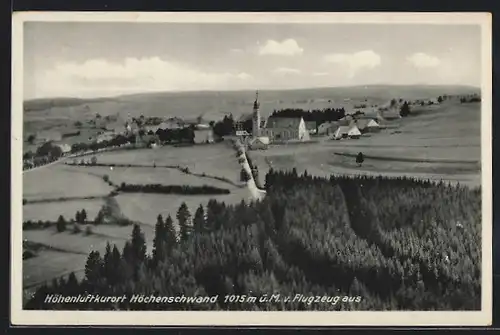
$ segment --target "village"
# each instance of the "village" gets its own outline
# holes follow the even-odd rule
[[[354,140],[370,134],[377,133],[389,126],[390,122],[406,116],[411,108],[417,107],[437,105],[450,96],[441,97],[425,100],[407,101],[393,99],[382,106],[370,106],[362,105],[347,111],[343,108],[335,110],[333,117],[311,120],[311,111],[276,110],[267,118],[262,116],[257,92],[251,113],[243,114],[235,121],[231,115],[220,121],[205,121],[202,115],[190,121],[177,117],[162,118],[141,116],[137,118],[129,115],[121,127],[108,127],[109,123],[118,119],[108,116],[104,118],[97,114],[94,119],[85,121],[99,130],[85,142],[73,143],[67,139],[74,135],[79,135],[80,131],[73,134],[66,134],[44,138],[42,134],[37,136],[39,145],[35,152],[25,152],[23,158],[23,169],[25,170],[52,163],[57,160],[91,155],[100,152],[125,149],[156,148],[162,145],[191,145],[210,144],[226,140],[240,140],[248,150],[266,150],[269,146],[293,143],[307,143],[334,140]],[[82,121],[75,122],[81,127]]]

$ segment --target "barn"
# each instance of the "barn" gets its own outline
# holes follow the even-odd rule
[[[261,135],[270,139],[270,141],[291,141],[295,140],[300,141],[309,141],[310,139],[309,133],[306,127],[306,125],[302,117],[293,118],[277,117],[270,116],[266,124],[266,128],[261,129]]]
[[[356,139],[360,137],[361,136],[361,132],[360,131],[356,125],[352,125],[354,126],[339,126],[333,135],[332,138],[336,140],[344,138],[351,138]]]

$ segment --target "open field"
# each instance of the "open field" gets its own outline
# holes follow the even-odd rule
[[[103,254],[107,243],[114,244],[121,250],[127,239],[131,237],[132,226],[99,225],[97,226],[91,225],[93,234],[87,236],[85,233],[85,226],[82,226],[82,232],[77,234],[72,233],[72,226],[68,224],[68,231],[60,233],[56,231],[55,227],[37,230],[25,230],[23,233],[23,239],[43,245],[49,248],[54,248],[59,250],[53,250],[47,249],[39,251],[35,257],[23,261],[23,288],[29,288],[41,284],[54,278],[67,275],[71,272],[75,272],[76,275],[81,274],[84,269],[88,254],[91,250],[96,250]],[[141,227],[145,235],[149,252],[151,251],[154,234],[154,229],[145,225]]]
[[[96,176],[69,171],[62,164],[55,164],[50,166],[30,171],[23,172],[23,197],[29,200],[44,199],[49,198],[51,199],[65,197],[102,196],[107,194],[113,189]]]
[[[230,184],[216,179],[205,177],[200,177],[184,173],[176,169],[159,167],[155,168],[151,167],[132,167],[128,168],[122,167],[114,167],[112,171],[109,167],[102,167],[98,166],[92,167],[66,166],[67,171],[76,171],[102,177],[107,175],[114,184],[118,185],[124,182],[130,184],[152,184],[175,185],[186,185],[197,186],[208,185],[223,188],[228,188],[235,187]]]
[[[199,145],[178,147],[170,146],[166,146],[155,149],[150,149],[128,150],[116,152],[108,152],[97,155],[98,162],[108,164],[142,164],[152,166],[154,161],[157,165],[164,165],[188,167],[191,172],[226,178],[236,183],[240,180],[240,168],[233,149],[225,143],[220,143],[211,145]]]
[[[182,202],[185,202],[189,209],[192,216],[194,216],[196,210],[201,203],[204,207],[211,198],[230,204],[234,204],[238,203],[242,200],[248,201],[251,196],[247,188],[233,188],[230,195],[219,195],[207,196],[203,195],[185,196],[158,194],[121,194],[115,197],[118,202],[123,213],[130,219],[154,226],[159,213],[165,218],[170,214],[176,226],[177,225],[176,214]]]
[[[67,220],[74,218],[77,211],[86,210],[88,219],[94,219],[100,209],[105,202],[101,199],[94,199],[90,200],[82,199],[76,200],[58,202],[25,204],[23,207],[23,221],[31,220],[36,221],[40,220],[45,221],[56,221],[61,214]]]
[[[45,282],[49,282],[54,278],[67,275],[74,271],[77,276],[81,272],[83,272],[87,257],[86,255],[49,250],[45,250],[40,252],[37,256],[23,261],[23,286],[25,289],[29,289],[35,286],[43,284]]]

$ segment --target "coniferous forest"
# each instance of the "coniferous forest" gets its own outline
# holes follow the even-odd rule
[[[153,251],[147,254],[144,236],[138,225],[134,226],[130,239],[122,250],[109,244],[104,256],[95,251],[89,254],[85,270],[85,277],[80,283],[73,274],[41,287],[24,308],[32,309],[153,310],[481,310],[481,191],[477,189],[405,178],[390,179],[381,177],[339,177],[321,178],[295,172],[271,171],[266,176],[267,195],[265,200],[231,206],[212,200],[191,215],[186,207],[181,207],[175,218],[159,216],[156,224]],[[116,303],[57,304],[44,302],[47,294],[77,295],[89,293],[104,295],[212,296],[219,295],[217,303],[177,304],[162,303],[142,304],[123,301]],[[285,296],[328,296],[349,297],[341,303],[308,303],[303,301],[277,302],[229,303],[223,297],[228,294],[261,296],[275,293]],[[180,229],[178,234],[174,228],[174,222],[178,222]]]

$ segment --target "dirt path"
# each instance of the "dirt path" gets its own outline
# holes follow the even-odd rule
[[[247,182],[247,187],[251,195],[254,200],[262,200],[265,196],[267,191],[259,189],[257,186],[247,159],[245,150],[243,146],[238,142],[237,144],[242,151],[243,153],[238,158],[238,160],[243,159],[243,163],[239,163],[249,176],[250,178]]]

